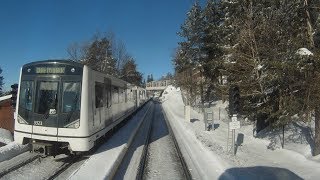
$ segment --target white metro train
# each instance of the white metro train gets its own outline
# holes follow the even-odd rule
[[[147,99],[145,89],[131,85],[124,81],[102,73],[92,70],[87,66],[76,62],[60,60],[49,60],[29,63],[23,66],[21,71],[16,110],[14,138],[18,142],[22,144],[31,144],[33,152],[38,152],[47,155],[54,155],[62,153],[72,153],[88,151],[94,146],[97,140],[135,111],[137,108],[145,103]]]

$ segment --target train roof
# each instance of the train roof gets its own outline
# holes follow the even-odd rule
[[[70,65],[78,67],[83,67],[84,65],[80,63],[74,61],[68,60],[60,60],[56,59],[58,60],[47,60],[37,61],[29,63],[28,63],[22,66],[25,67],[32,66],[42,64],[54,64],[58,63],[59,64],[63,64]]]
[[[62,64],[69,65],[77,67],[82,67],[82,69],[85,65],[75,61],[63,59],[52,59],[50,60],[44,60],[31,62],[24,65],[23,64],[23,68],[31,66],[41,65],[46,64]],[[113,80],[117,80],[119,83],[119,81],[126,84],[126,86],[133,88],[143,88],[127,82],[121,79],[108,74],[103,73],[98,71],[92,70],[96,72],[96,73],[100,73],[105,75],[113,79]],[[88,68],[92,69],[89,67],[88,67]]]

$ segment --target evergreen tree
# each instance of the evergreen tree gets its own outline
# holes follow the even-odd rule
[[[88,65],[95,70],[108,74],[115,76],[117,76],[116,60],[113,58],[112,53],[111,44],[109,40],[105,37],[101,37],[103,38],[98,38],[93,41],[89,46],[85,57],[84,63]]]
[[[320,86],[316,83],[320,81],[320,65],[319,58],[320,34],[319,1],[313,0],[275,0],[271,1],[265,0],[258,1],[252,0],[227,0],[219,1],[209,0],[202,13],[201,8],[196,2],[189,12],[179,34],[185,40],[179,43],[173,61],[177,83],[188,91],[189,96],[193,97],[195,85],[191,78],[186,78],[186,76],[192,77],[193,69],[200,67],[206,80],[201,89],[217,89],[227,97],[229,87],[236,84],[240,87],[241,95],[242,114],[252,120],[261,120],[266,121],[274,126],[282,126],[292,121],[292,116],[297,114],[301,116],[315,110],[316,118],[316,142],[318,146],[314,151],[320,153],[320,112],[319,108],[320,100]],[[300,53],[303,47],[312,51],[307,56]],[[228,86],[221,83],[222,76],[227,76]],[[210,92],[200,91],[202,95],[210,96]]]
[[[147,83],[151,82],[150,81],[150,75],[148,73],[147,78]]]
[[[203,49],[204,27],[204,21],[203,14],[201,8],[201,7],[197,1],[192,7],[190,11],[187,13],[187,17],[184,23],[181,27],[181,32],[179,32],[179,35],[184,38],[187,41],[183,42],[186,46],[182,45],[180,46],[187,48],[187,52],[189,55],[190,60],[193,65],[201,65],[203,60],[203,54],[201,50]]]
[[[319,36],[319,23],[320,13],[318,8],[320,5],[320,1],[310,0],[303,0],[299,1],[297,10],[299,13],[299,21],[298,27],[300,40],[299,38],[297,42],[301,47],[305,47],[313,52],[305,53],[300,53],[300,56],[296,58],[298,63],[296,66],[300,73],[300,75],[303,79],[300,90],[302,94],[298,98],[305,98],[301,101],[303,109],[307,114],[314,109],[315,115],[315,146],[313,151],[313,155],[317,155],[320,154],[320,105],[319,107],[320,99],[320,87],[317,82],[319,82],[320,78],[320,59],[319,48],[317,44],[317,36]]]
[[[146,80],[144,78],[143,81],[141,85],[141,86],[145,88],[146,86]]]
[[[191,60],[190,53],[188,53],[188,45],[189,43],[184,42],[180,42],[178,47],[175,53],[172,62],[173,60],[173,65],[176,73],[181,73],[186,70],[192,68],[193,65],[192,64]]]
[[[151,74],[150,73],[147,77],[147,83],[151,82],[152,80],[153,82],[153,75]]]
[[[213,94],[218,94],[219,90],[214,88],[217,86],[215,85],[219,83],[219,78],[222,79],[221,71],[223,70],[223,50],[222,46],[223,32],[222,26],[223,20],[223,15],[221,9],[220,2],[216,2],[215,0],[208,0],[203,12],[205,26],[204,27],[204,37],[203,41],[204,44],[202,48],[203,52],[205,55],[202,62],[203,74],[206,80],[204,84],[204,91],[205,99],[209,100],[212,99]]]
[[[224,4],[225,8],[225,12],[228,16],[225,25],[227,36],[234,39],[225,40],[227,51],[230,54],[225,64],[226,73],[230,85],[236,84],[240,86],[242,98],[242,113],[254,120],[259,116],[267,116],[269,120],[279,119],[281,117],[290,118],[288,111],[280,108],[284,106],[278,105],[283,95],[288,99],[293,99],[287,97],[290,93],[288,95],[288,84],[293,80],[288,80],[288,76],[281,72],[287,67],[293,66],[286,66],[290,56],[292,56],[297,48],[292,42],[296,32],[292,26],[294,26],[296,12],[292,8],[293,4],[283,1],[272,2],[268,1],[237,1],[236,8],[234,3]],[[288,68],[288,74],[295,73]],[[280,124],[285,124],[284,120],[280,121]],[[287,18],[283,18],[285,12]]]
[[[142,75],[141,73],[137,71],[137,65],[135,63],[134,59],[132,59],[128,61],[123,65],[123,67],[121,71],[121,75],[122,75],[121,79],[123,79],[123,80],[136,85],[139,86],[143,85],[142,84]]]
[[[178,34],[185,40],[181,42],[180,41],[178,50],[173,60],[175,65],[175,69],[176,69],[182,73],[187,71],[192,72],[193,68],[198,68],[202,70],[201,68],[205,61],[206,56],[204,50],[203,52],[204,46],[204,35],[205,37],[204,26],[205,26],[204,19],[201,7],[198,2],[195,2],[188,13],[185,21],[180,28],[182,30]],[[191,99],[188,100],[195,101],[196,96],[200,96],[203,103],[203,86],[201,83],[200,87],[194,86],[194,82],[192,82],[191,78],[186,78],[189,80],[185,81],[183,76],[180,84],[183,84],[183,86],[187,87],[188,93],[193,95],[189,96],[195,99],[191,100]],[[189,75],[191,73],[184,73]]]

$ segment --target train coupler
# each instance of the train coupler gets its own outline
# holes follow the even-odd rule
[[[51,156],[49,155],[55,156],[57,154],[56,150],[55,145],[50,143],[40,142],[32,141],[31,144],[32,148],[32,152],[35,153],[37,153],[43,156]]]

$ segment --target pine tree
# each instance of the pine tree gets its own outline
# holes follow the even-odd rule
[[[191,60],[190,60],[191,58],[188,52],[188,43],[184,42],[180,42],[179,45],[179,46],[176,51],[172,60],[173,62],[174,68],[176,73],[181,73],[186,70],[193,67]]]
[[[233,37],[224,41],[227,48],[226,52],[230,54],[225,64],[226,73],[230,85],[236,84],[240,86],[242,101],[242,113],[253,120],[257,119],[281,125],[286,124],[295,111],[300,107],[298,102],[293,93],[298,89],[295,84],[299,84],[295,75],[297,71],[291,67],[296,64],[292,59],[298,46],[292,38],[297,36],[298,31],[295,27],[299,21],[296,17],[297,12],[295,8],[297,4],[292,1],[237,1],[237,3],[233,3],[225,1],[224,6],[225,13],[227,17],[224,24],[226,37]],[[287,106],[287,104],[292,104],[292,106]]]
[[[202,66],[205,61],[205,53],[203,52],[204,46],[204,19],[201,7],[198,2],[195,2],[188,13],[187,12],[187,17],[185,21],[181,26],[181,30],[178,34],[185,40],[179,43],[179,47],[174,59],[175,66],[175,69],[179,69],[180,72],[189,75],[190,73],[185,72],[192,72],[194,68],[199,68],[202,72]],[[191,84],[196,84],[192,80],[192,78],[182,78],[182,79],[184,86],[188,86],[188,88],[185,88],[190,96],[194,100],[188,99],[194,102],[196,97],[200,95],[202,101],[203,103],[203,85],[201,80],[201,84],[199,87]]]
[[[148,73],[147,78],[147,83],[151,82],[150,81],[150,75]]]
[[[304,107],[303,110],[306,110],[307,114],[310,110],[314,110],[315,114],[315,135],[314,139],[315,143],[315,146],[313,150],[313,155],[320,155],[320,105],[319,107],[320,99],[320,87],[317,82],[319,82],[320,78],[320,58],[319,49],[317,46],[317,36],[319,32],[319,23],[320,13],[318,9],[320,6],[320,2],[313,0],[302,0],[299,4],[299,26],[301,41],[301,46],[309,49],[314,52],[310,55],[305,55],[298,58],[299,63],[298,66],[300,70],[302,77],[304,77],[302,92],[304,99],[303,103]]]
[[[132,59],[128,61],[123,65],[123,67],[121,71],[121,79],[122,79],[130,83],[134,84],[138,86],[141,86],[142,84],[142,75],[141,73],[137,71],[137,65],[135,63],[134,59]]]
[[[202,48],[203,52],[205,55],[202,62],[203,74],[206,80],[204,83],[204,91],[205,99],[211,100],[214,93],[216,97],[219,90],[215,88],[219,81],[219,77],[221,80],[221,72],[223,69],[223,53],[222,42],[223,36],[222,31],[223,16],[220,5],[220,2],[216,2],[215,0],[208,0],[203,13],[205,26],[204,24],[204,35],[203,42],[204,44]]]
[[[95,70],[105,73],[110,75],[117,76],[118,74],[116,66],[116,60],[113,58],[112,53],[111,44],[109,40],[105,37],[101,37],[103,38],[96,38],[89,46],[86,52],[85,58],[86,59],[82,62],[88,65]]]

